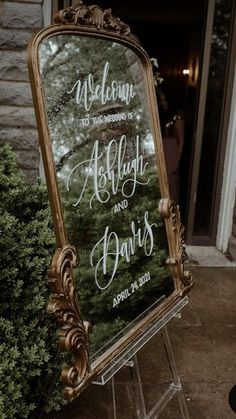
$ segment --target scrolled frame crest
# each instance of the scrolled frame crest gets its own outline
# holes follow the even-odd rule
[[[95,27],[98,29],[102,29],[113,32],[128,36],[130,33],[130,29],[128,25],[124,23],[118,18],[114,17],[110,9],[103,10],[99,6],[95,5],[88,6],[84,5],[81,0],[76,8],[71,7],[57,12],[54,19],[55,23],[68,24],[80,25],[90,27]]]

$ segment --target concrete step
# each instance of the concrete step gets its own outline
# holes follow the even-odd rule
[[[232,258],[232,260],[236,261],[236,237],[233,235],[231,235],[229,241],[228,250]]]

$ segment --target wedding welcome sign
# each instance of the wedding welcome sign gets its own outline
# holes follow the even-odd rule
[[[65,385],[65,398],[72,400],[123,351],[140,337],[145,329],[158,318],[192,287],[191,277],[184,269],[185,254],[183,236],[183,227],[180,222],[178,208],[169,196],[151,65],[147,54],[132,36],[127,25],[113,17],[110,10],[104,11],[97,6],[81,6],[60,11],[57,17],[58,24],[48,27],[35,36],[29,47],[29,66],[40,140],[57,244],[56,250],[49,273],[49,281],[52,291],[52,298],[47,309],[56,317],[60,328],[60,347],[72,353],[72,365],[62,370],[62,379]]]

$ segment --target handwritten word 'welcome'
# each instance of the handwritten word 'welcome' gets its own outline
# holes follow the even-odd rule
[[[148,214],[147,210],[144,215],[144,226],[139,228],[133,220],[131,223],[131,230],[132,236],[127,238],[123,242],[120,240],[116,232],[109,231],[109,226],[106,227],[103,237],[99,240],[93,248],[90,257],[90,265],[95,267],[95,281],[98,288],[103,290],[109,287],[115,276],[118,266],[120,258],[124,258],[126,262],[130,262],[131,256],[135,254],[137,248],[143,248],[146,256],[150,256],[152,253],[154,245],[153,228],[158,226],[156,223],[149,224]],[[102,255],[95,264],[95,255],[101,251],[101,247],[103,251]],[[110,272],[107,272],[109,268]]]
[[[94,81],[94,75],[90,73],[87,78],[87,80],[82,81],[79,79],[76,81],[71,90],[66,93],[70,94],[75,91],[75,98],[78,105],[83,105],[86,111],[89,111],[94,101],[98,100],[103,105],[113,101],[114,102],[118,100],[125,103],[127,105],[129,104],[131,99],[135,96],[134,88],[133,84],[126,83],[120,84],[117,80],[112,80],[109,86],[107,81],[109,70],[109,62],[106,62],[104,67],[103,72],[101,83],[96,84]]]
[[[85,192],[88,182],[93,182],[93,193],[90,199],[90,208],[92,208],[92,203],[94,199],[103,204],[109,201],[111,194],[116,195],[120,191],[125,198],[132,197],[136,189],[137,185],[148,185],[149,179],[144,182],[137,180],[137,174],[144,176],[148,162],[144,163],[144,156],[140,154],[139,135],[136,136],[136,148],[133,160],[127,160],[127,143],[126,136],[122,135],[119,140],[112,139],[108,144],[104,153],[99,151],[99,141],[96,140],[92,151],[90,159],[78,163],[71,171],[67,179],[67,190],[70,191],[70,184],[79,170],[80,177],[85,176],[84,182],[82,186],[82,190],[78,192],[78,200],[72,205],[78,206]]]

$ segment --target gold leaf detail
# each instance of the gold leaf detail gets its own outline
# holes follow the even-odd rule
[[[104,29],[108,31],[112,31],[120,34],[128,36],[130,33],[130,29],[128,25],[124,23],[118,18],[114,17],[112,14],[111,9],[102,10],[99,6],[95,5],[88,6],[84,5],[81,0],[78,6],[74,8],[72,7],[62,10],[57,13],[54,18],[55,23],[80,25],[90,27],[95,27],[98,29]]]
[[[180,214],[179,209],[176,203],[172,200],[168,198],[162,198],[159,203],[159,211],[160,213],[166,221],[167,234],[168,234],[170,243],[169,247],[170,253],[167,263],[170,267],[176,282],[178,290],[183,294],[187,292],[192,288],[193,284],[192,276],[190,272],[185,270],[184,264],[188,258],[187,256],[186,249],[185,241],[184,237],[185,229],[180,220]]]
[[[76,294],[72,269],[76,264],[76,256],[75,249],[68,245],[61,249],[57,249],[53,259],[51,268],[49,271],[49,285],[53,292],[52,300],[48,305],[48,312],[54,315],[60,325],[59,338],[60,347],[64,350],[70,350],[74,356],[75,365],[64,369],[61,376],[63,383],[69,387],[77,387],[89,370],[88,339],[88,324],[84,325],[81,316],[78,301],[77,294]]]

